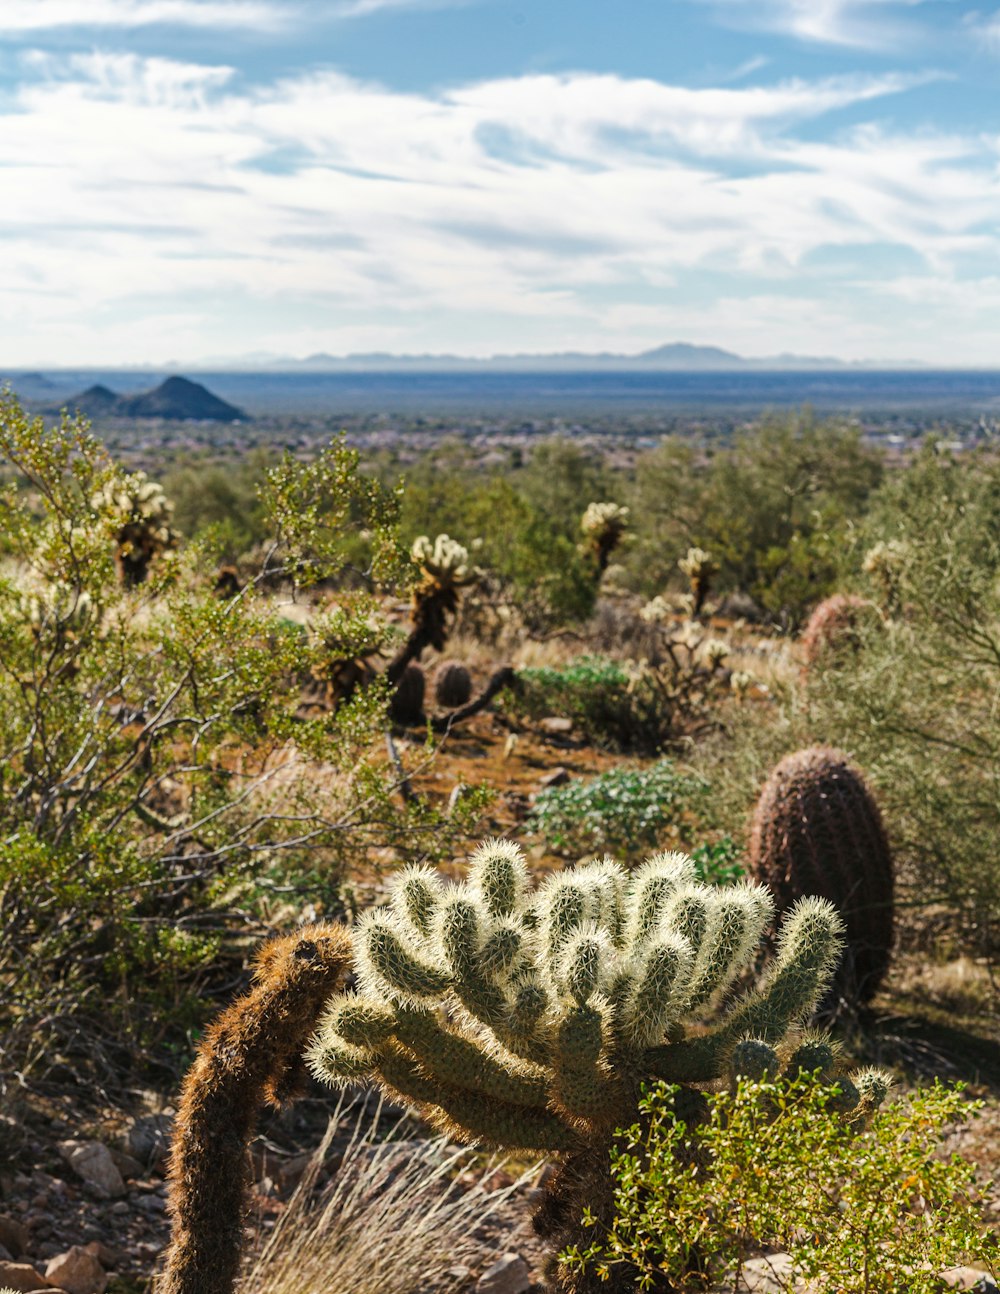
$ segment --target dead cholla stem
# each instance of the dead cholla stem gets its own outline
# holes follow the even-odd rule
[[[226,1010],[208,1030],[182,1088],[169,1169],[169,1204],[173,1229],[166,1270],[157,1294],[231,1294],[238,1271],[250,1178],[248,1147],[262,1105],[280,1102],[323,1007],[337,988],[351,961],[351,941],[346,927],[327,924],[310,926],[267,943],[256,958],[254,987]]]

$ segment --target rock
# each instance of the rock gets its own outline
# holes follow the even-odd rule
[[[276,1165],[274,1169],[275,1178],[279,1187],[282,1191],[288,1191],[296,1188],[309,1165],[313,1157],[312,1152],[306,1151],[291,1157]]]
[[[123,1179],[135,1179],[143,1176],[146,1170],[145,1165],[136,1158],[113,1147],[109,1147],[109,1154]]]
[[[135,1119],[128,1131],[127,1138],[129,1153],[144,1164],[155,1165],[166,1157],[169,1149],[174,1123],[173,1116],[165,1112],[143,1116]]]
[[[68,1141],[59,1143],[60,1153],[82,1180],[106,1198],[114,1198],[125,1194],[125,1184],[108,1148],[100,1142],[87,1142]]]
[[[988,1272],[964,1266],[950,1269],[941,1273],[941,1278],[949,1288],[965,1291],[973,1291],[977,1294],[994,1294],[998,1287]]]
[[[13,1262],[14,1258],[10,1251],[0,1243],[0,1262]]]
[[[104,1294],[109,1278],[98,1258],[81,1246],[72,1246],[68,1251],[51,1259],[47,1265],[45,1274],[48,1281],[71,1294]]]
[[[24,1224],[6,1215],[0,1215],[0,1243],[17,1259],[27,1252],[29,1243],[29,1233]]]
[[[540,789],[546,789],[558,787],[567,784],[571,778],[566,768],[560,766],[550,772],[540,779],[539,784]]]
[[[517,1254],[509,1253],[504,1255],[482,1274],[475,1287],[475,1294],[524,1294],[531,1286],[530,1268],[524,1258]]]
[[[12,1290],[19,1293],[50,1289],[51,1282],[39,1275],[35,1268],[29,1264],[0,1262],[0,1288]]]
[[[105,1269],[112,1270],[118,1266],[120,1261],[120,1255],[101,1241],[96,1240],[83,1245],[84,1249],[98,1260]]]
[[[551,735],[567,735],[573,730],[573,721],[568,718],[556,716],[549,716],[541,719],[539,725],[540,729],[544,732]]]

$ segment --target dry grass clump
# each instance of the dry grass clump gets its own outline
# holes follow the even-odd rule
[[[381,1102],[372,1118],[362,1106],[355,1115],[349,1143],[329,1185],[316,1190],[338,1126],[350,1111],[342,1104],[337,1109],[307,1171],[277,1223],[249,1262],[236,1294],[418,1294],[446,1294],[468,1282],[468,1271],[496,1258],[477,1235],[534,1175],[534,1168],[499,1189],[493,1185],[498,1163],[484,1165],[476,1152],[455,1146],[444,1137],[412,1140],[412,1121],[403,1115],[387,1128]]]

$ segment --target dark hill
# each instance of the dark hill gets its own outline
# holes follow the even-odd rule
[[[97,384],[92,386],[78,396],[68,402],[69,406],[89,418],[114,416],[121,398],[104,385]]]
[[[128,397],[121,397],[118,402],[121,416],[164,418],[172,420],[199,420],[223,422],[248,421],[246,414],[236,407],[218,398],[202,385],[182,377],[170,377],[153,390]]]
[[[179,421],[190,420],[224,422],[250,421],[248,415],[238,408],[218,398],[202,385],[177,376],[168,378],[153,390],[129,396],[119,395],[102,385],[96,385],[65,402],[66,406],[79,411],[88,418],[156,418]]]

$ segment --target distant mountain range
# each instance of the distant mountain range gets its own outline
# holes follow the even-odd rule
[[[444,354],[399,355],[383,352],[362,353],[339,357],[321,352],[303,359],[259,354],[236,358],[205,360],[194,367],[202,370],[221,371],[322,372],[387,372],[410,371],[433,372],[482,372],[707,371],[796,371],[922,368],[917,362],[849,362],[830,357],[788,355],[751,359],[718,347],[675,342],[636,354],[566,352],[545,354],[514,354],[475,358]]]
[[[173,375],[151,390],[131,395],[120,395],[101,384],[93,385],[78,395],[61,402],[60,406],[79,412],[89,419],[126,418],[155,418],[176,421],[191,420],[229,423],[251,421],[245,412],[212,394],[204,385]]]

